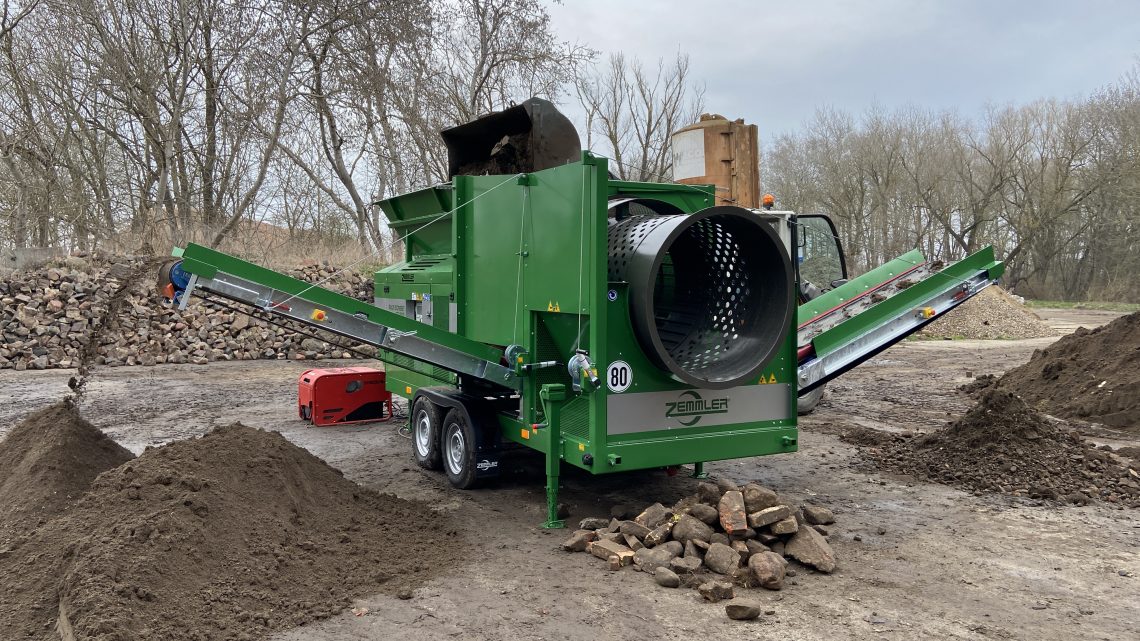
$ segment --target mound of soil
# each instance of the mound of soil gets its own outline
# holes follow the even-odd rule
[[[996,387],[1019,395],[1036,408],[1051,415],[1079,419],[1134,431],[1140,431],[1140,311],[1092,330],[1080,328],[1072,334],[1063,337],[1045,349],[1037,350],[1026,364],[1009,371],[996,383]]]
[[[70,402],[63,402],[31,414],[11,430],[0,444],[0,548],[10,548],[18,538],[54,517],[85,492],[97,475],[132,459],[133,455],[82,418]]]
[[[137,458],[99,476],[81,499],[32,536],[17,554],[0,557],[0,638],[51,638],[57,632],[65,638],[101,640],[262,638],[272,631],[330,616],[346,608],[353,597],[375,592],[403,593],[455,564],[464,552],[458,533],[426,505],[363,489],[310,453],[274,433],[234,424],[198,438],[148,450]],[[33,573],[16,572],[24,563],[33,563]]]
[[[1094,498],[1140,508],[1140,477],[1110,453],[1098,450],[1062,423],[1044,417],[1015,395],[1005,391],[991,390],[985,393],[980,402],[958,421],[939,431],[913,438],[890,441],[875,449],[866,450],[868,457],[881,469],[889,469],[936,482],[963,487],[978,492],[993,492],[1083,504]]]
[[[995,284],[987,288],[943,317],[934,321],[918,333],[919,337],[939,339],[965,338],[970,339],[1022,339],[1055,336],[1056,332],[1016,298]]]

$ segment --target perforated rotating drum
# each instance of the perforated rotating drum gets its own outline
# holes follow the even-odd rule
[[[756,214],[738,207],[725,206],[706,209],[692,215],[632,216],[610,225],[608,239],[609,279],[629,283],[631,321],[641,347],[654,363],[683,381],[702,388],[725,388],[754,381],[775,354],[788,333],[794,309],[793,271],[788,254],[774,229]]]

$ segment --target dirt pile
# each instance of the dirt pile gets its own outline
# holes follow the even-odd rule
[[[1081,328],[1044,349],[1035,351],[1029,362],[1009,371],[995,383],[996,388],[1018,394],[1034,407],[1051,415],[1083,420],[1140,432],[1140,312],[1135,312],[1092,330]]]
[[[249,639],[334,614],[346,608],[354,596],[377,592],[406,593],[427,578],[454,565],[463,554],[463,543],[443,518],[423,505],[361,488],[316,457],[276,434],[234,424],[195,439],[146,450],[142,455],[99,476],[76,503],[39,530],[16,553],[0,556],[0,635],[4,638],[51,638],[56,628],[79,639]]]
[[[825,507],[812,505],[796,506],[778,496],[776,492],[754,483],[741,487],[722,479],[717,484],[699,483],[697,494],[685,498],[670,508],[656,502],[635,516],[619,505],[609,518],[586,518],[579,523],[579,529],[560,547],[571,552],[585,551],[607,562],[611,571],[630,566],[652,575],[655,582],[665,588],[689,587],[697,589],[705,600],[716,602],[736,598],[737,588],[761,587],[780,591],[787,576],[796,576],[789,559],[828,574],[836,568],[835,555],[827,541],[828,527],[836,521],[833,513]],[[758,609],[750,616],[734,616],[733,609],[753,613],[752,606],[736,600],[727,613],[731,618],[754,618],[760,614]]]
[[[977,492],[995,492],[1031,498],[1083,504],[1095,499],[1132,507],[1140,507],[1140,475],[1109,452],[1098,450],[1063,423],[1051,420],[1037,412],[1015,395],[1005,391],[992,390],[985,392],[980,402],[956,422],[936,432],[916,437],[897,436],[865,451],[874,467],[910,474],[927,480],[961,487]]]
[[[97,254],[56,259],[37,269],[16,272],[0,280],[0,368],[37,369],[77,367],[92,334],[111,310],[115,323],[95,337],[89,366],[152,365],[163,363],[205,363],[216,360],[283,359],[312,359],[353,356],[331,344],[332,334],[317,340],[244,315],[195,301],[185,312],[163,305],[154,290],[154,269],[146,269],[145,278],[134,278],[140,270],[156,262],[154,257],[106,257]],[[326,281],[321,285],[364,301],[372,301],[372,283],[363,275],[322,264],[302,267],[289,272],[293,277],[310,282]],[[112,296],[126,282],[122,297]]]
[[[937,339],[1022,339],[1055,336],[1056,332],[1016,298],[998,286],[992,285],[941,318],[934,321],[919,332],[918,337]]]
[[[133,455],[82,418],[70,403],[64,402],[35,412],[12,429],[0,443],[0,549],[12,547],[21,537],[60,513],[85,492],[97,475],[132,459]]]

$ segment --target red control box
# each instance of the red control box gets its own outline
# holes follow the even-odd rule
[[[386,390],[385,372],[365,367],[347,367],[307,370],[301,375],[298,384],[298,409],[300,418],[318,426],[324,426],[375,421],[388,421],[392,415],[392,394]]]

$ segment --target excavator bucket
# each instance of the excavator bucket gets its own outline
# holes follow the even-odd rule
[[[572,123],[548,101],[540,98],[531,98],[523,103],[440,132],[448,151],[449,176],[526,173],[558,166],[579,160],[582,152],[580,138]]]

